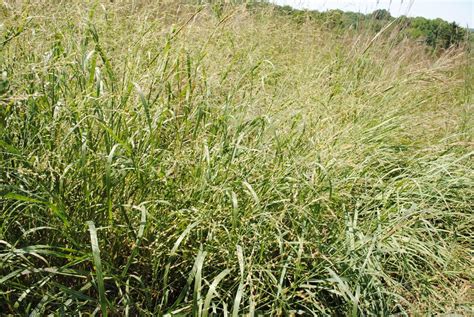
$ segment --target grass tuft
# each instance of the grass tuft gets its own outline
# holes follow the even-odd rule
[[[270,5],[164,3],[153,1],[70,1],[13,1],[0,7],[0,247],[0,312],[13,315],[123,315],[127,316],[222,315],[420,315],[472,313],[472,267],[474,179],[473,164],[472,52],[464,45],[435,52],[399,34],[396,20],[376,34],[362,27],[337,33],[312,19],[292,19]]]

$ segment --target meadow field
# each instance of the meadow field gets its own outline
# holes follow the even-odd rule
[[[9,316],[261,316],[421,316],[439,314],[474,315],[474,213],[474,152],[473,55],[468,42],[435,51],[419,41],[399,36],[396,21],[376,33],[364,28],[336,31],[308,18],[292,19],[270,5],[211,5],[179,1],[161,2],[149,0],[121,1],[30,1],[6,0],[0,6],[0,313]]]

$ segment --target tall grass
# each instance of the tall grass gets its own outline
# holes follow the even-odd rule
[[[265,7],[162,4],[145,1],[65,1],[5,2],[1,7],[1,141],[0,308],[4,314],[35,315],[199,315],[362,315],[472,313],[473,176],[472,57],[462,48],[448,50],[437,57],[409,40],[394,42],[388,34],[377,35],[361,32],[333,33],[310,21],[297,23]]]

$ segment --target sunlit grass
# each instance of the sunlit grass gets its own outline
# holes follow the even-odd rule
[[[462,47],[435,56],[422,46],[407,40],[396,42],[385,33],[376,38],[368,32],[333,33],[312,22],[297,23],[264,7],[155,4],[151,1],[84,3],[80,1],[40,1],[27,5],[6,3],[1,7],[0,52],[1,157],[0,308],[5,314],[106,315],[286,315],[349,315],[430,314],[441,312],[468,314],[472,306],[473,184],[472,56]]]

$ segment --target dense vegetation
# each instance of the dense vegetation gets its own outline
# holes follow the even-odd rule
[[[368,14],[349,12],[345,12],[341,10],[331,10],[323,12],[302,10],[298,10],[288,6],[277,7],[283,13],[301,22],[308,19],[316,21],[321,24],[332,30],[338,30],[345,33],[349,29],[354,29],[358,31],[368,29],[377,32],[384,27],[393,23],[392,28],[397,29],[397,36],[400,40],[406,37],[423,42],[430,48],[435,50],[446,49],[454,45],[462,45],[470,37],[472,37],[471,31],[456,24],[455,22],[449,23],[441,19],[429,19],[422,17],[409,17],[403,16],[398,18],[392,17],[390,13],[384,9],[380,9]]]
[[[292,315],[367,315],[457,313],[468,315],[472,302],[472,269],[474,178],[473,172],[472,59],[463,43],[432,54],[423,44],[401,35],[397,29],[382,28],[376,35],[369,29],[339,31],[313,19],[294,20],[272,6],[159,4],[155,1],[70,1],[3,2],[0,12],[0,157],[0,312],[15,315],[146,315]]]

